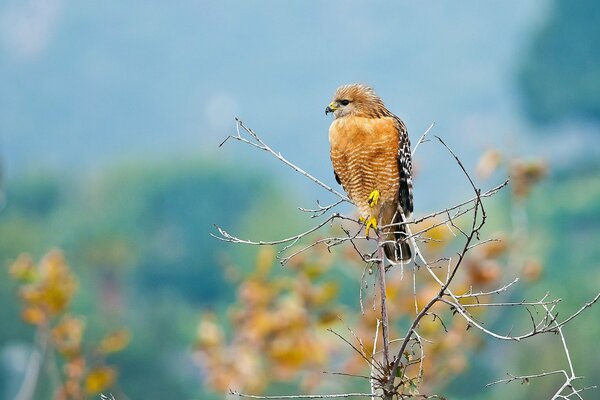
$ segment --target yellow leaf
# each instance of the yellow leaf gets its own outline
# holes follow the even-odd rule
[[[37,276],[37,272],[33,261],[31,257],[27,254],[21,254],[11,265],[9,271],[10,275],[15,279],[22,282],[31,282],[35,280]]]
[[[440,331],[443,327],[438,319],[431,316],[422,319],[419,323],[419,333],[422,335],[427,336]]]
[[[258,276],[263,277],[267,276],[270,271],[275,259],[276,254],[274,249],[270,247],[264,247],[259,250],[256,262],[256,272]]]
[[[197,346],[202,349],[213,347],[220,345],[223,341],[223,333],[221,329],[218,325],[214,314],[208,313],[203,315],[197,329]]]
[[[114,369],[110,367],[104,366],[100,366],[102,367],[97,367],[91,370],[87,376],[85,382],[85,387],[88,394],[96,394],[106,389],[111,386],[114,382],[116,377],[116,373]]]
[[[24,301],[30,305],[41,305],[43,298],[43,292],[41,291],[39,286],[35,285],[28,285],[21,287],[20,292],[19,291],[20,296]]]
[[[21,287],[20,292],[20,296],[25,302],[27,306],[35,306],[44,310],[48,317],[55,316],[63,312],[68,307],[77,287],[77,283],[65,262],[64,258],[60,252],[56,251],[52,251],[41,261],[38,270],[39,276],[35,282]],[[23,259],[23,263],[27,262]],[[24,268],[20,267],[17,270]]]
[[[65,257],[61,251],[55,249],[46,254],[40,263],[40,271],[44,279],[56,279],[68,274],[68,267],[66,263]]]
[[[128,330],[122,329],[112,333],[104,338],[100,343],[99,350],[104,353],[112,353],[120,351],[124,349],[129,344],[130,340],[130,334]]]
[[[443,223],[443,220],[439,218],[435,218],[420,223],[410,229],[414,232],[422,232],[422,237],[430,239],[426,243],[426,247],[430,250],[435,252],[444,248],[453,236],[452,231],[448,224]]]
[[[66,310],[75,292],[76,284],[73,278],[69,276],[65,276],[63,281],[51,281],[44,287],[43,300],[46,307],[55,315],[60,313]]]
[[[326,326],[337,323],[339,321],[339,317],[342,313],[342,311],[333,309],[331,310],[327,310],[319,314],[317,321],[318,324]]]
[[[312,281],[314,281],[322,276],[326,269],[325,267],[319,264],[315,263],[306,263],[302,265],[302,272]]]
[[[326,282],[315,290],[311,299],[313,304],[318,306],[319,305],[323,305],[333,300],[338,293],[339,289],[338,285],[334,282]]]
[[[85,324],[83,319],[68,316],[64,316],[56,327],[52,331],[52,339],[59,353],[68,358],[74,357],[79,354]]]

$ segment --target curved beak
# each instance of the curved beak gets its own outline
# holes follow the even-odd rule
[[[326,107],[325,111],[325,115],[329,114],[327,113],[332,113],[337,110],[339,109],[339,108],[335,106],[334,102],[332,102]]]

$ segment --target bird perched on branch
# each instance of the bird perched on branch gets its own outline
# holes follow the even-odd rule
[[[325,113],[333,113],[334,119],[329,129],[329,139],[331,147],[331,158],[336,179],[342,186],[359,211],[361,221],[365,222],[365,229],[367,238],[371,228],[377,229],[379,222],[386,257],[391,263],[405,262],[411,259],[411,249],[406,240],[406,227],[403,223],[413,214],[412,165],[410,143],[405,124],[386,108],[382,100],[370,87],[360,84],[352,84],[339,87],[336,91],[333,100],[326,108]]]

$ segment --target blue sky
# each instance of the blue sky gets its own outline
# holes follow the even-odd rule
[[[249,149],[232,146],[217,151],[216,146],[234,128],[233,116],[238,116],[287,156],[333,184],[326,135],[330,120],[322,112],[338,84],[365,82],[375,87],[390,109],[406,121],[414,142],[433,120],[437,123],[434,133],[441,136],[473,167],[480,152],[491,146],[518,153],[568,158],[582,151],[584,128],[566,144],[555,135],[545,137],[543,146],[521,114],[514,76],[520,55],[526,50],[528,38],[545,15],[547,3],[542,0],[523,2],[487,1],[436,1],[424,6],[415,2],[276,2],[194,1],[133,3],[113,0],[100,2],[70,2],[62,0],[9,0],[0,5],[0,74],[0,146],[10,177],[32,169],[51,169],[75,173],[101,170],[113,164],[173,157],[197,157],[277,171],[282,169]],[[436,145],[423,146],[416,157],[423,179],[446,191],[448,159]],[[417,196],[432,198],[431,185],[417,185]],[[301,191],[312,189],[291,178]],[[434,201],[424,200],[425,207],[435,207]]]

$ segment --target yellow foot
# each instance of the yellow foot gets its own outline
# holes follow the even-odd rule
[[[380,192],[377,190],[375,190],[371,192],[368,198],[369,204],[372,209],[375,205],[377,205],[380,195]]]
[[[371,216],[366,221],[366,225],[365,232],[366,238],[369,238],[369,232],[371,227],[373,227],[375,229],[377,229],[377,221],[375,217]]]
[[[359,219],[360,222],[365,222],[366,219],[364,218],[366,217],[360,216]]]

